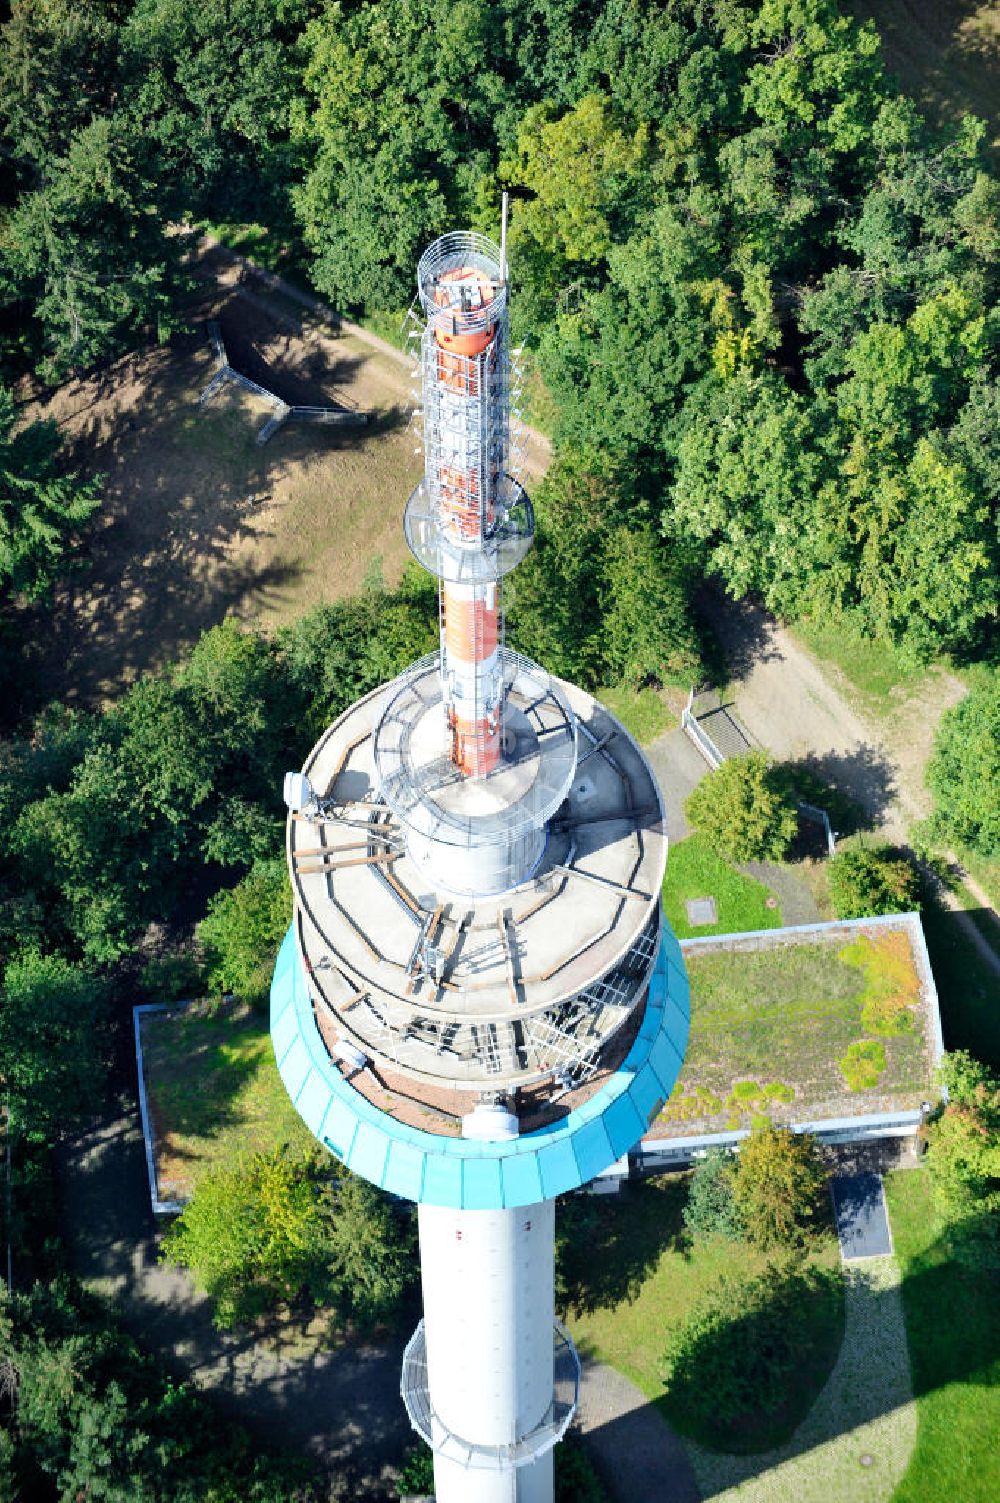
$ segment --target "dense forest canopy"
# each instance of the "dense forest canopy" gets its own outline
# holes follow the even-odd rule
[[[637,556],[656,570],[671,601],[707,572],[738,594],[753,590],[782,615],[843,609],[865,633],[903,644],[915,657],[982,654],[998,608],[997,268],[999,187],[984,165],[977,121],[936,133],[886,79],[874,31],[843,16],[832,0],[666,0],[504,0],[487,7],[449,0],[205,0],[102,0],[82,10],[67,0],[14,0],[0,51],[0,139],[5,164],[0,243],[3,354],[11,374],[32,362],[46,379],[95,362],[151,331],[163,335],[183,320],[184,223],[255,219],[299,244],[303,274],[342,308],[384,310],[407,305],[417,256],[430,237],[460,223],[496,232],[501,188],[513,194],[510,246],[519,337],[530,345],[557,406],[556,439],[567,461],[541,500],[541,534],[559,555],[574,551],[560,475],[571,491],[589,470],[606,557],[580,646],[572,636],[554,644],[558,667],[596,661],[596,677],[647,670],[649,645],[601,641],[597,611],[628,562],[620,524],[641,520]],[[515,587],[512,622],[527,647],[554,645],[534,602],[544,594],[542,551]],[[671,609],[676,670],[695,648],[682,611]]]
[[[876,35],[829,0],[97,0],[9,0],[0,23],[0,699],[9,700],[23,603],[49,596],[100,503],[100,479],[71,470],[54,426],[22,421],[20,399],[185,327],[196,225],[253,224],[289,250],[285,269],[346,311],[399,313],[412,298],[416,257],[434,235],[462,225],[497,234],[501,192],[509,191],[514,330],[550,397],[555,458],[536,495],[537,545],[507,586],[511,639],[553,669],[588,686],[692,681],[703,669],[698,592],[708,578],[785,616],[828,615],[920,662],[948,652],[960,661],[994,658],[1000,589],[1000,186],[986,167],[978,121],[933,128],[885,75]],[[0,1424],[0,1496],[274,1500],[311,1496],[299,1473],[257,1456],[62,1279],[28,1293],[29,1275],[57,1272],[51,1142],[99,1106],[136,997],[170,995],[169,975],[259,996],[286,913],[279,779],[333,716],[435,644],[438,623],[432,582],[412,574],[398,588],[324,606],[270,638],[228,622],[206,633],[186,662],[139,681],[100,714],[38,704],[0,747],[0,1109],[14,1179],[4,1222],[25,1291],[0,1308],[0,1386],[19,1394]],[[992,669],[944,721],[931,776],[939,837],[1000,854],[1000,704]],[[937,1150],[949,1182],[995,1196],[995,1181],[949,1128]],[[142,968],[163,919],[200,926],[205,965],[182,944]],[[337,1254],[357,1301],[357,1236]],[[353,1226],[375,1227],[382,1210],[356,1206]]]

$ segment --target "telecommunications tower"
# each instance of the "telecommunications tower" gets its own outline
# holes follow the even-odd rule
[[[647,761],[621,723],[581,689],[558,681],[504,644],[502,586],[533,542],[534,516],[511,459],[511,374],[505,251],[479,233],[447,233],[428,248],[417,266],[425,474],[406,506],[404,525],[409,548],[440,581],[440,650],[351,707],[325,731],[300,772],[286,776],[287,852],[295,899],[293,923],[279,954],[272,989],[272,1036],[280,1073],[311,1132],[350,1168],[395,1195],[417,1202],[424,1315],[405,1351],[401,1388],[411,1423],[433,1449],[437,1503],[552,1503],[553,1451],[576,1411],[580,1367],[570,1337],[554,1317],[554,1197],[584,1185],[629,1153],[672,1091],[688,1036],[688,990],[679,948],[661,917],[659,897],[667,846],[661,798]]]

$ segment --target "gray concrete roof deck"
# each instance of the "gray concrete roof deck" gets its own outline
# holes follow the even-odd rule
[[[436,890],[405,852],[405,830],[379,797],[371,736],[394,685],[368,696],[328,728],[304,768],[326,807],[321,818],[289,817],[287,839],[303,959],[319,1002],[366,1052],[418,1077],[463,1088],[537,1079],[561,1065],[567,1045],[552,1029],[577,1036],[577,1053],[596,1052],[622,1027],[645,984],[644,946],[659,923],[659,895],[666,856],[666,837],[658,789],[642,753],[617,721],[580,689],[559,684],[582,728],[579,770],[552,821],[541,863],[532,877],[507,893],[482,898]],[[423,930],[439,953],[440,965],[430,966],[418,947]],[[558,1010],[583,993],[588,993],[572,1012]],[[596,992],[587,991],[604,977],[607,984]]]

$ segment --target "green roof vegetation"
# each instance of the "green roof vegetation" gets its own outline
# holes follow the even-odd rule
[[[668,921],[679,938],[716,935],[775,928],[781,925],[781,909],[764,884],[741,873],[717,853],[707,837],[695,834],[671,845],[663,887],[663,904]],[[712,896],[716,902],[717,920],[716,924],[692,926],[687,918],[686,901]]]
[[[314,1146],[312,1138],[291,1103],[276,1068],[266,1017],[240,1001],[222,1004],[199,1002],[185,1008],[145,1014],[141,1023],[146,1085],[155,1134],[158,1189],[162,1199],[188,1199],[205,1173],[256,1153],[268,1153],[284,1143],[303,1154]]]
[[[735,937],[732,947],[688,948],[685,955],[691,986],[691,1031],[684,1065],[673,1094],[653,1130],[662,1135],[728,1131],[751,1126],[753,1117],[768,1115],[784,1123],[919,1106],[934,1091],[930,1021],[906,928],[900,927],[835,928],[823,936],[786,934],[750,945]]]

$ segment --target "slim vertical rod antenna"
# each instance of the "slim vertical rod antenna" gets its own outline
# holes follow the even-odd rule
[[[504,189],[502,196],[501,239],[500,245],[501,251],[501,272],[505,286],[508,279],[506,249],[507,225],[508,213],[508,192]]]

